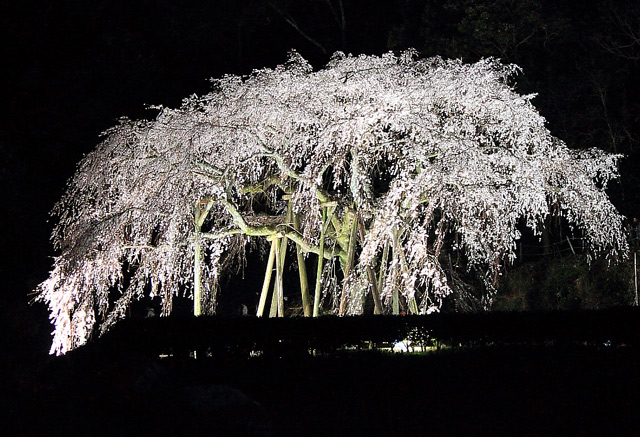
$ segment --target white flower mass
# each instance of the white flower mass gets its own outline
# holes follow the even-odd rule
[[[326,264],[320,285],[333,303],[328,310],[340,314],[362,313],[366,296],[373,293],[377,312],[397,314],[399,307],[418,314],[437,311],[444,297],[455,292],[441,258],[445,250],[458,252],[490,285],[503,266],[515,259],[516,242],[525,226],[536,232],[547,214],[561,215],[585,240],[592,256],[623,256],[627,247],[620,216],[604,191],[610,179],[616,178],[618,157],[598,150],[574,151],[551,135],[529,97],[517,93],[510,82],[519,69],[490,58],[471,64],[437,58],[419,59],[412,50],[398,55],[352,56],[336,53],[324,69],[316,71],[294,51],[284,66],[254,71],[250,76],[227,76],[213,81],[210,94],[186,98],[179,109],[162,108],[154,121],[123,120],[107,132],[96,149],[84,157],[53,213],[58,219],[52,238],[58,254],[48,279],[39,286],[39,298],[48,304],[54,329],[51,353],[64,353],[103,333],[124,316],[132,302],[145,296],[161,297],[163,315],[171,314],[173,298],[180,293],[202,300],[205,314],[214,308],[218,278],[232,265],[229,258],[273,239],[288,241],[315,263],[320,253]]]

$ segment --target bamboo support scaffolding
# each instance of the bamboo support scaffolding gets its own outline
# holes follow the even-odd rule
[[[278,240],[276,247],[276,280],[274,290],[274,294],[277,312],[276,313],[278,317],[284,317],[284,291],[283,287],[284,265],[284,259],[286,252],[286,246],[287,242],[285,237]]]
[[[309,295],[309,291],[308,276],[304,256],[300,245],[296,242],[296,251],[298,267],[303,311],[305,317],[310,317],[312,314],[312,306]],[[294,230],[299,233],[300,231],[300,220],[298,215],[294,213],[293,216],[293,220]]]
[[[316,275],[314,295],[313,313],[313,317],[319,317],[319,308],[321,293],[321,282],[322,276],[324,255],[325,239],[325,225],[327,218],[327,214],[326,207],[322,206],[322,211],[321,232],[320,239],[320,245],[317,268]]]
[[[358,220],[357,215],[354,214],[350,227],[348,247],[345,266],[344,267],[344,277],[343,286],[339,309],[339,315],[344,315],[346,308],[348,278],[353,267],[355,254],[355,249],[357,236]]]
[[[276,254],[276,240],[271,241],[271,246],[264,279],[259,301],[257,313],[258,318],[264,316],[264,311],[266,304],[267,299],[270,286],[272,273]]]

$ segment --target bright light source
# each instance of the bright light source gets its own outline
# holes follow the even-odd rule
[[[392,347],[393,352],[413,352],[412,342],[409,340],[405,339],[403,340],[394,342],[393,349]]]

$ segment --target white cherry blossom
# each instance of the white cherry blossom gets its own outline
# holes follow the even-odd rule
[[[275,240],[299,249],[310,265],[321,259],[313,312],[319,314],[319,306],[342,315],[363,312],[365,298],[373,295],[376,313],[437,312],[444,297],[456,291],[441,260],[444,249],[463,255],[468,267],[483,272],[489,285],[506,262],[513,261],[522,223],[535,231],[548,214],[562,215],[586,240],[592,255],[621,256],[627,250],[620,217],[603,189],[617,174],[618,155],[608,155],[598,150],[573,151],[551,134],[528,96],[517,94],[510,82],[519,69],[490,58],[471,64],[437,58],[420,59],[410,50],[400,55],[352,56],[336,53],[325,69],[316,71],[294,51],[288,62],[273,69],[258,70],[246,77],[226,76],[213,81],[209,95],[188,97],[178,109],[158,107],[159,115],[152,121],[121,120],[82,161],[53,213],[59,219],[51,237],[58,254],[49,278],[39,286],[40,299],[48,304],[54,329],[51,353],[65,353],[109,329],[135,300],[147,295],[162,298],[162,315],[170,315],[174,295],[196,296],[195,314],[214,311],[218,278],[249,250],[271,246],[282,254]]]

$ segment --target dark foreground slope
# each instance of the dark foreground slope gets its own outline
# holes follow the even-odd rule
[[[303,326],[295,337],[275,340],[271,347],[257,347],[221,345],[205,348],[201,342],[197,360],[191,351],[173,350],[173,356],[165,357],[144,348],[128,347],[125,338],[117,335],[51,361],[27,382],[9,405],[11,431],[23,435],[461,435],[638,434],[637,413],[640,406],[639,347],[631,342],[638,330],[624,340],[572,340],[564,333],[557,342],[549,338],[553,330],[548,330],[544,340],[527,334],[519,340],[513,331],[505,342],[488,339],[486,329],[479,340],[466,333],[466,343],[459,342],[437,351],[414,355],[353,348],[309,348],[309,338],[302,349]],[[624,324],[624,316],[611,317],[608,335]],[[147,336],[167,334],[147,325]],[[225,326],[237,327],[240,322],[226,320]],[[134,346],[139,331],[129,334]],[[364,336],[368,322],[361,322]],[[326,321],[335,327],[340,321]]]

